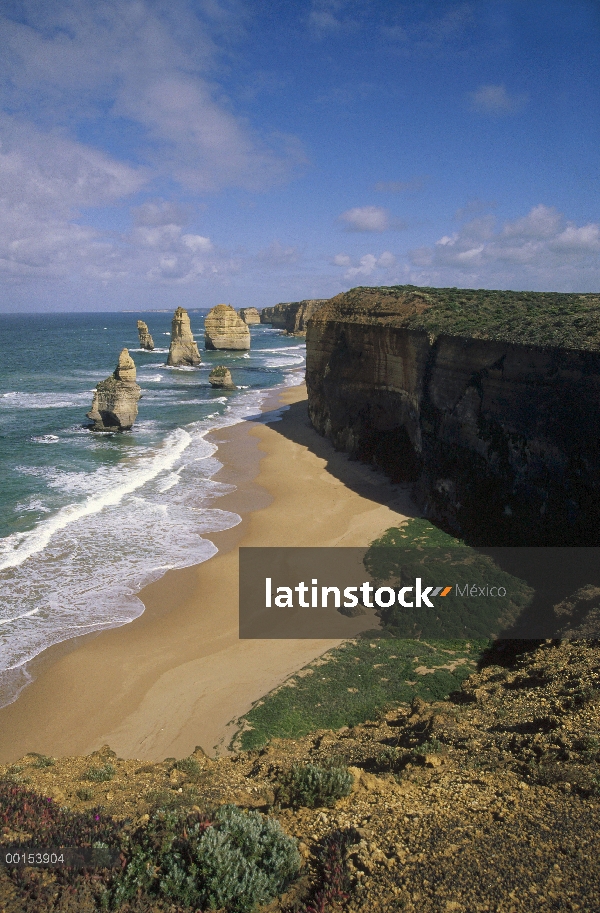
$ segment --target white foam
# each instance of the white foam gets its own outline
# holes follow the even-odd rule
[[[47,434],[45,435],[37,436],[33,436],[29,439],[35,443],[50,444],[58,442],[60,439],[57,435]]]
[[[79,407],[82,402],[91,402],[92,390],[84,392],[76,393],[29,393],[16,391],[0,394],[0,408],[37,409],[60,408]]]

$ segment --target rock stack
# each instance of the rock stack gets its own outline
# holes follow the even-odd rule
[[[178,307],[175,312],[172,321],[171,340],[167,362],[167,366],[198,366],[201,362],[199,351],[192,334],[189,316],[185,309]]]
[[[253,325],[260,324],[261,320],[259,311],[253,307],[246,308],[241,308],[239,311],[239,316],[248,326]]]
[[[225,388],[234,389],[235,387],[230,370],[226,366],[218,365],[209,373],[209,381],[212,387],[217,388]]]
[[[250,350],[250,333],[247,325],[238,315],[233,307],[227,304],[218,304],[208,314],[205,321],[205,348],[213,350]]]
[[[93,399],[91,410],[86,416],[94,422],[91,430],[98,431],[121,431],[131,429],[138,412],[137,403],[142,392],[136,381],[136,367],[126,347],[120,353],[116,369],[111,376],[97,384]]]
[[[147,324],[143,321],[139,320],[137,322],[137,326],[139,337],[139,343],[141,348],[150,351],[154,350],[154,344],[152,336],[149,332]]]

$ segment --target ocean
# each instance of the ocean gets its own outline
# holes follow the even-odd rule
[[[165,365],[170,339],[171,313],[0,315],[1,358],[0,363],[0,707],[12,702],[31,679],[27,664],[45,648],[80,635],[125,624],[139,616],[144,608],[136,593],[168,570],[200,563],[217,552],[209,534],[235,526],[242,518],[219,508],[219,497],[236,489],[213,480],[220,467],[214,445],[206,440],[206,433],[256,416],[267,394],[275,388],[302,382],[306,344],[264,325],[252,326],[250,353],[204,352],[204,314],[190,312],[191,325],[203,359],[200,368],[170,368]],[[124,345],[135,360],[141,393],[138,418],[131,433],[91,433],[86,417],[96,383],[111,374]],[[229,366],[237,389],[229,393],[211,389],[208,373],[217,363]],[[152,353],[138,348],[137,319],[146,321],[156,347]]]

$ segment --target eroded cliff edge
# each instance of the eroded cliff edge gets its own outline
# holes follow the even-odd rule
[[[331,439],[336,447],[382,466],[395,480],[410,482],[425,514],[481,545],[600,545],[600,296],[414,288],[405,286],[386,289],[355,289],[331,299],[309,320],[307,338],[307,380],[310,419],[317,430]]]

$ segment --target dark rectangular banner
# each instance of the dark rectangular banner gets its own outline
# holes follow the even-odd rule
[[[600,548],[511,548],[473,549],[457,541],[453,547],[401,546],[372,546],[368,548],[240,548],[239,553],[239,635],[241,639],[352,638],[364,632],[411,639],[513,638],[518,639],[594,639],[600,637]]]

